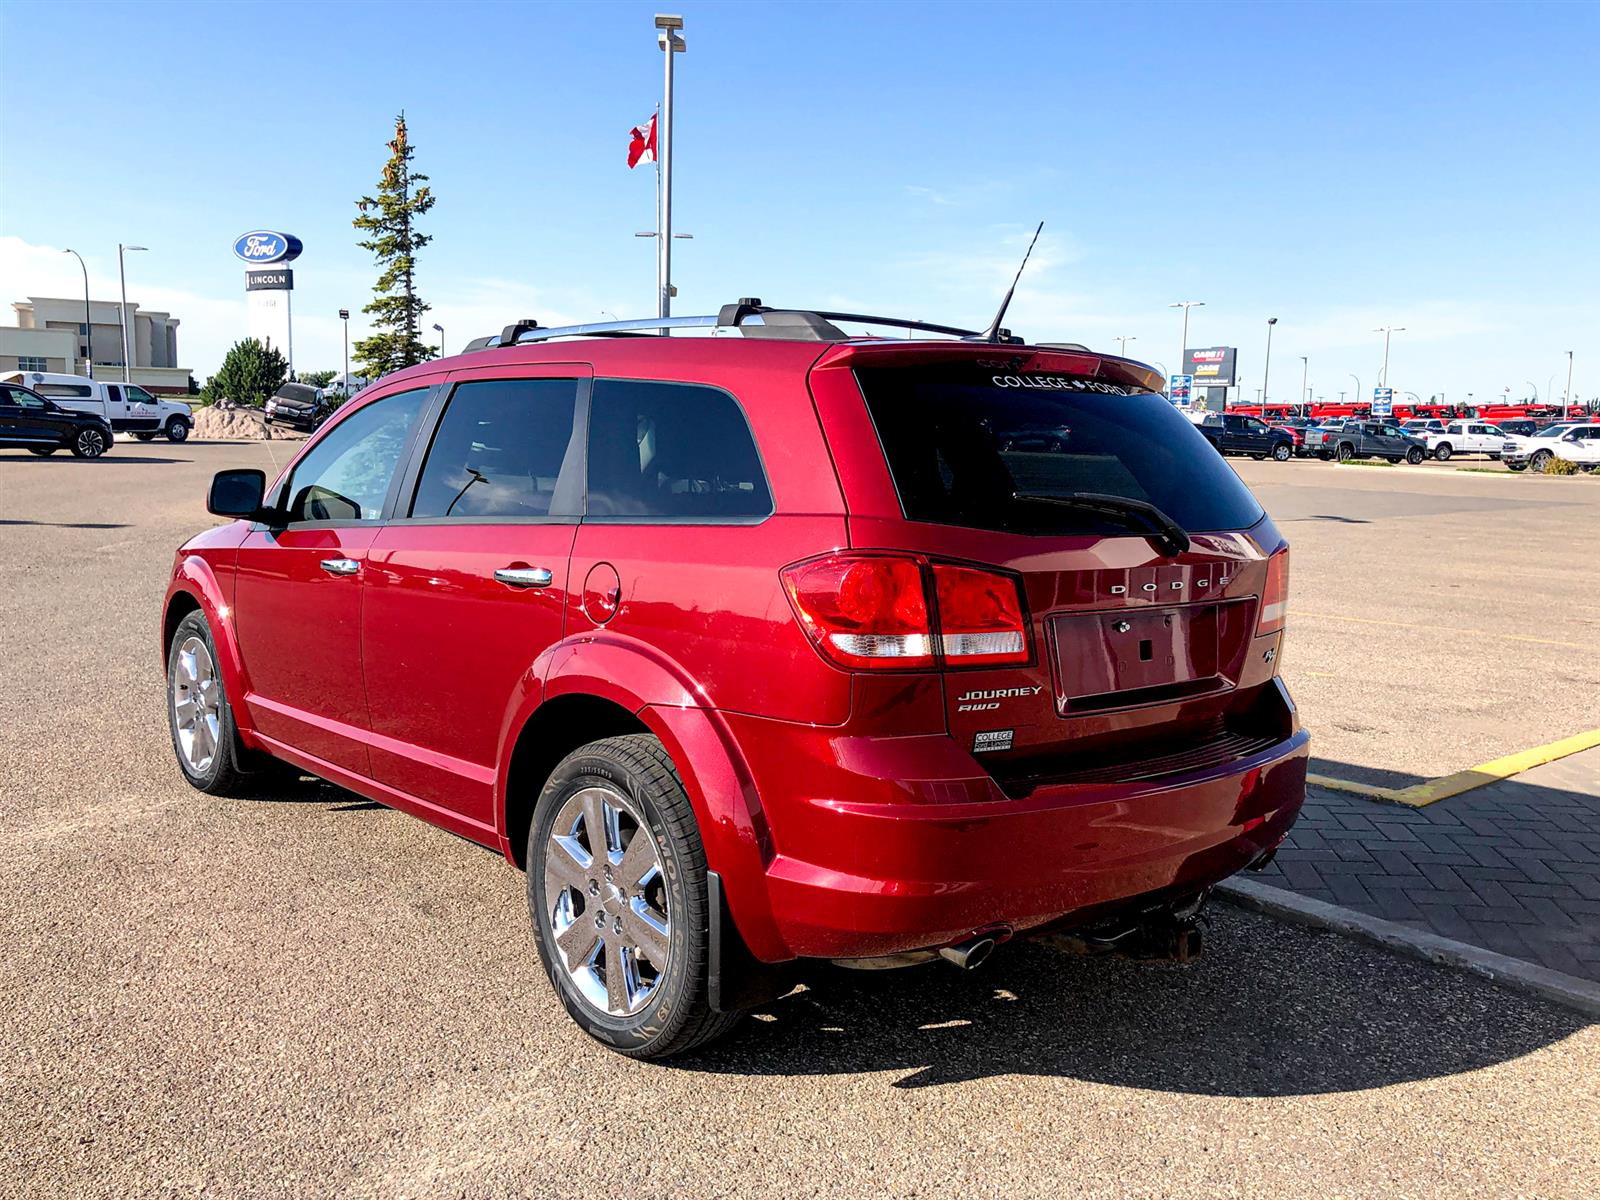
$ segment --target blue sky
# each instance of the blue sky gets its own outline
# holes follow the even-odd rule
[[[1237,344],[1248,397],[1259,387],[1265,318],[1275,316],[1273,396],[1293,399],[1305,354],[1314,395],[1372,388],[1383,353],[1379,325],[1397,325],[1390,374],[1396,388],[1456,398],[1563,389],[1567,349],[1577,350],[1576,395],[1600,395],[1600,4],[722,4],[44,3],[10,0],[0,10],[7,80],[0,106],[0,300],[81,290],[69,244],[88,257],[97,297],[114,298],[117,241],[150,246],[129,261],[129,298],[181,317],[180,357],[203,378],[244,328],[241,268],[229,246],[246,229],[284,229],[304,239],[295,293],[297,366],[339,366],[338,307],[361,308],[375,273],[350,226],[354,199],[374,186],[399,108],[438,197],[418,283],[454,348],[518,316],[551,321],[653,312],[654,256],[653,175],[624,167],[628,130],[658,103],[662,75],[651,15],[682,10],[690,49],[679,61],[676,213],[678,312],[705,312],[744,294],[792,305],[849,306],[955,323],[986,324],[1038,219],[1047,229],[1007,324],[1037,340],[1085,340],[1176,368],[1181,321],[1168,302],[1196,298],[1190,345]]]

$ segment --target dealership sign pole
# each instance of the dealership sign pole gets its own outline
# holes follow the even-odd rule
[[[233,252],[246,266],[246,286],[249,335],[269,346],[275,341],[283,346],[291,375],[293,371],[292,308],[293,271],[287,265],[301,254],[304,246],[298,237],[274,231],[259,230],[241,235],[233,243]]]

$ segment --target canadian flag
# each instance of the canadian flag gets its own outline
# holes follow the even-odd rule
[[[653,114],[646,124],[632,128],[628,153],[628,165],[631,170],[642,163],[654,163],[657,158],[657,136],[656,127],[657,117]]]

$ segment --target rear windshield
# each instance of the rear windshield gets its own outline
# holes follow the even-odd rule
[[[930,368],[871,368],[856,372],[907,519],[1029,534],[1127,533],[1127,526],[1094,513],[1017,498],[1099,492],[1154,504],[1189,532],[1233,530],[1252,527],[1264,514],[1258,503],[1196,427],[1160,395],[1094,379],[1062,374],[996,374],[990,369],[940,367]]]

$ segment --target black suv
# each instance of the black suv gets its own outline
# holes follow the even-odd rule
[[[1202,434],[1222,454],[1247,454],[1259,461],[1270,456],[1278,461],[1287,461],[1294,456],[1295,442],[1293,435],[1284,430],[1267,425],[1259,419],[1241,414],[1213,414],[1206,415],[1199,427]]]
[[[283,384],[267,402],[264,411],[265,420],[269,423],[285,424],[306,432],[313,432],[337,408],[337,404],[327,399],[321,389],[305,384],[291,382]]]
[[[24,448],[39,456],[48,456],[60,449],[69,449],[76,457],[97,458],[113,444],[112,429],[105,419],[97,415],[63,408],[28,388],[9,383],[0,385],[0,448]]]

